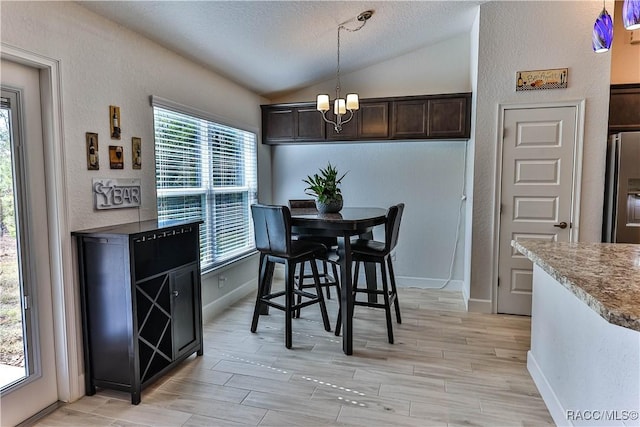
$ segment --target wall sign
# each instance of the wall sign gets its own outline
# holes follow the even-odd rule
[[[94,208],[98,210],[121,208],[132,208],[141,206],[141,184],[140,179],[100,179],[94,178],[92,181],[92,189],[94,197]]]
[[[538,70],[528,71],[520,71],[516,72],[516,91],[534,90],[543,89],[549,89],[566,88],[568,79],[568,68],[563,68],[559,69]]]

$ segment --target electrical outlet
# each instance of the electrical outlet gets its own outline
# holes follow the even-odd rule
[[[218,276],[218,287],[219,289],[223,288],[226,284],[227,279],[226,277],[221,275],[222,276]]]

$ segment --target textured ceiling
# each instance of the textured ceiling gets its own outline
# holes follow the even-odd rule
[[[484,1],[464,1],[182,1],[83,1],[77,2],[90,10],[141,34],[165,46],[266,97],[273,97],[334,77],[336,69],[337,30],[339,24],[351,19],[366,10],[374,10],[374,15],[363,29],[357,32],[341,32],[341,72],[354,71],[470,31],[478,4]]]

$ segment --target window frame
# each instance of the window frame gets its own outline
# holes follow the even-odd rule
[[[258,160],[259,134],[257,129],[247,125],[236,123],[207,112],[156,96],[150,96],[150,102],[152,107],[154,138],[154,154],[157,149],[155,107],[184,115],[196,120],[203,120],[207,122],[207,128],[212,124],[230,128],[240,131],[249,133],[253,135],[253,156],[256,162],[253,166],[255,173],[255,184],[250,183],[240,186],[214,186],[211,171],[214,156],[200,155],[200,165],[198,172],[199,186],[189,186],[173,188],[160,188],[157,173],[157,158],[154,164],[156,168],[156,213],[160,220],[160,199],[173,193],[174,197],[185,196],[199,196],[203,197],[202,208],[202,219],[205,223],[205,231],[201,231],[201,236],[206,233],[209,243],[204,253],[202,245],[200,254],[202,275],[220,269],[254,254],[256,252],[251,217],[250,204],[257,203],[259,190],[258,175]],[[216,256],[215,199],[218,194],[247,194],[246,212],[242,212],[248,219],[250,243],[246,250],[241,250],[228,257],[224,257],[218,260]],[[200,143],[200,151],[213,150],[204,143]],[[212,262],[205,264],[203,259],[206,255],[210,255]],[[210,140],[212,133],[208,128],[205,135]],[[247,174],[245,169],[242,174]]]

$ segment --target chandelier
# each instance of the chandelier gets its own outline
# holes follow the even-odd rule
[[[337,60],[336,83],[336,96],[334,102],[334,109],[335,121],[327,118],[326,114],[330,109],[330,99],[328,94],[319,94],[317,97],[316,109],[321,112],[325,122],[332,124],[336,133],[340,133],[343,125],[349,122],[353,117],[354,111],[359,110],[359,99],[357,93],[351,93],[347,94],[345,99],[340,97],[340,36],[341,29],[350,32],[355,32],[363,28],[367,21],[373,14],[372,9],[359,14],[356,18],[360,24],[355,28],[349,28],[344,25],[353,20],[353,18],[339,25],[337,31]],[[348,119],[343,118],[349,111]]]

